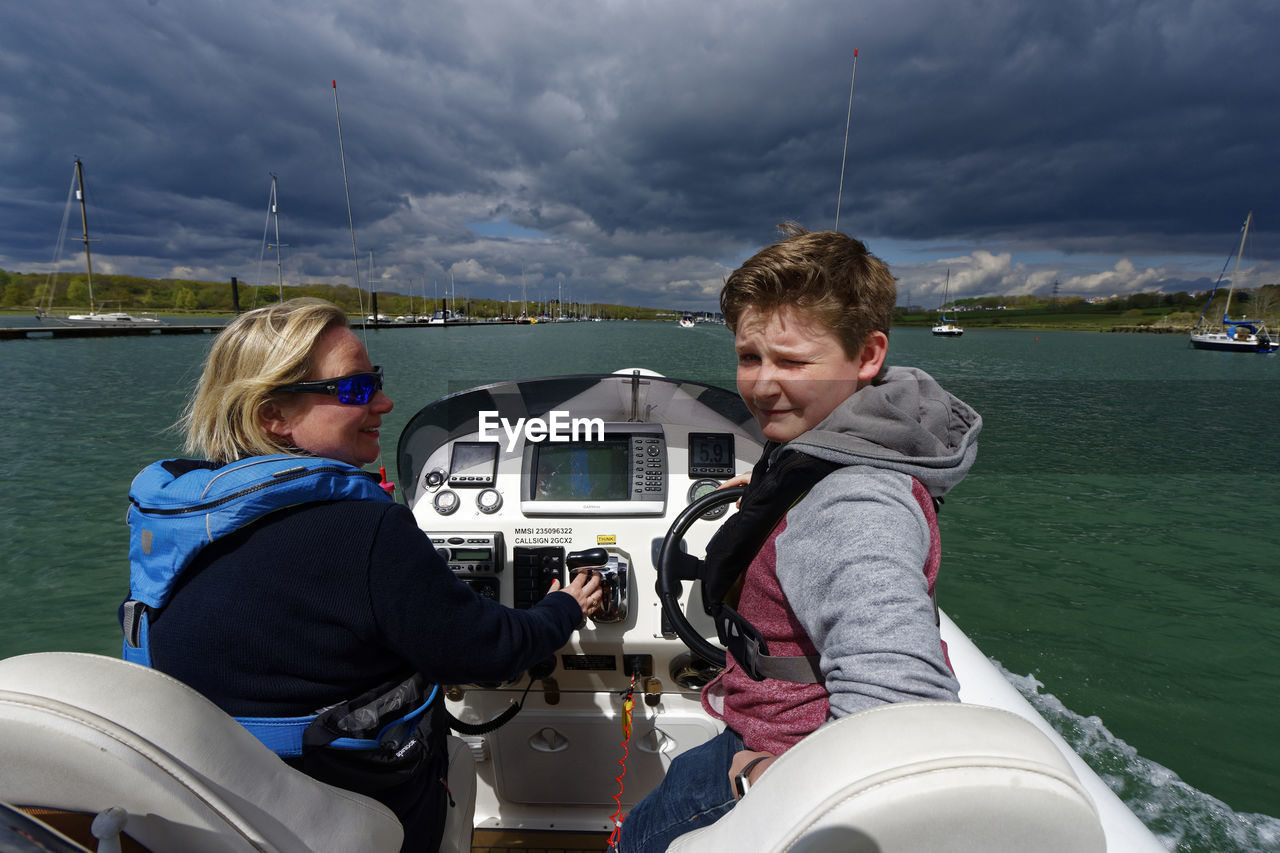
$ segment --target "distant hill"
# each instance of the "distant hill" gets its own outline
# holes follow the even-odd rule
[[[233,314],[236,309],[231,282],[212,282],[178,279],[149,279],[132,276],[97,274],[92,278],[95,309],[170,314]],[[51,276],[41,273],[23,273],[0,270],[0,309],[30,311],[42,306],[54,313],[89,310],[89,285],[84,274],[61,273]],[[563,312],[554,300],[544,304],[528,303],[528,313],[635,320],[665,319],[679,314],[670,310],[599,303],[565,305]],[[368,292],[359,293],[350,285],[316,284],[283,287],[284,299],[306,296],[328,299],[351,314],[373,313],[373,301]],[[377,312],[391,317],[417,313],[421,315],[444,308],[444,300],[427,301],[392,292],[375,293]],[[449,307],[475,318],[502,317],[520,313],[520,304],[488,299],[467,299]],[[235,289],[240,311],[268,304],[279,300],[278,287],[254,287],[239,282]],[[53,295],[50,308],[49,292],[52,287]]]
[[[1133,294],[1092,301],[1080,297],[988,296],[958,299],[943,307],[964,328],[1058,328],[1088,330],[1185,331],[1193,326],[1204,307],[1204,294],[1154,292]],[[229,315],[236,311],[231,283],[100,274],[94,276],[95,309],[182,315]],[[0,271],[0,309],[30,311],[40,305],[55,313],[89,310],[88,283],[84,274],[61,273],[54,275]],[[672,320],[682,312],[664,309],[596,303],[559,306],[553,300],[542,304],[528,303],[528,313],[613,319]],[[285,299],[308,295],[330,300],[352,315],[374,312],[369,292],[359,293],[352,286],[315,283],[283,287]],[[1280,285],[1272,284],[1252,290],[1237,290],[1233,296],[1232,314],[1263,318],[1275,328],[1280,312]],[[377,312],[386,316],[425,315],[445,307],[443,300],[428,301],[393,292],[375,293]],[[489,299],[469,299],[449,307],[475,318],[509,317],[520,312],[519,304]],[[239,283],[236,289],[240,311],[267,304],[278,300],[278,289],[273,286],[256,287]],[[915,306],[895,309],[894,325],[929,326],[936,324],[939,311]],[[1220,317],[1225,294],[1218,296],[1208,318]]]

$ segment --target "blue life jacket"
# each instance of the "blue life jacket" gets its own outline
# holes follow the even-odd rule
[[[340,500],[392,500],[372,475],[346,463],[328,459],[280,454],[247,458],[222,466],[191,460],[167,460],[153,463],[135,477],[130,490],[127,520],[130,528],[130,597],[121,608],[124,659],[150,667],[149,614],[166,606],[180,577],[203,547],[275,511],[307,503]],[[397,696],[416,697],[409,709],[398,698],[391,713],[379,714],[379,725],[365,736],[332,738],[322,745],[339,749],[379,749],[388,737],[398,738],[409,732],[439,693],[437,685],[426,685],[418,678],[415,691],[396,684]],[[318,718],[315,714],[301,717],[239,717],[235,718],[271,750],[283,756],[297,756],[303,753],[303,732]],[[387,698],[366,696],[354,704],[387,708]]]

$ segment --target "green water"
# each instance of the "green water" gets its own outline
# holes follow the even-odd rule
[[[1280,471],[1275,430],[1280,423],[1280,357],[1192,351],[1180,336],[998,331],[974,331],[957,340],[934,338],[924,329],[900,329],[891,337],[891,361],[923,367],[979,409],[986,421],[975,471],[949,498],[941,514],[945,558],[940,593],[942,605],[1141,813],[1171,849],[1186,851],[1280,851],[1280,741],[1273,724],[1280,701],[1280,528],[1274,503]],[[8,394],[0,418],[5,477],[0,502],[0,656],[54,649],[117,653],[115,610],[127,586],[125,498],[132,475],[153,459],[177,454],[180,438],[171,430],[210,342],[203,336],[0,342],[0,377]],[[383,422],[384,461],[393,477],[398,434],[418,408],[444,393],[498,379],[640,367],[733,387],[731,335],[722,327],[642,323],[370,330],[368,343],[397,407]]]

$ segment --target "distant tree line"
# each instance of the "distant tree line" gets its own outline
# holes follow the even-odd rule
[[[228,314],[234,311],[231,282],[212,282],[181,279],[149,279],[132,276],[100,274],[93,277],[93,300],[95,309],[172,314]],[[1050,297],[1032,295],[971,297],[953,300],[946,309],[990,310],[1087,315],[1145,314],[1166,313],[1182,321],[1198,316],[1204,305],[1204,295],[1185,292],[1166,293],[1157,291],[1128,294],[1093,303],[1080,296]],[[53,274],[0,271],[0,308],[15,310],[44,309],[53,313],[90,309],[88,280],[84,274],[61,273]],[[556,299],[541,303],[527,302],[527,313],[610,319],[663,320],[673,317],[671,310],[597,303],[558,306]],[[359,293],[350,285],[316,284],[283,287],[285,299],[309,295],[330,300],[352,315],[373,312],[372,299],[368,291]],[[1271,318],[1280,314],[1280,283],[1234,291],[1231,314]],[[423,316],[445,307],[444,300],[429,300],[391,292],[377,293],[377,312],[391,317],[415,314]],[[465,299],[447,307],[479,319],[505,317],[520,313],[520,303],[488,299]],[[278,287],[238,284],[239,308],[245,310],[275,302],[279,299]],[[1220,317],[1225,291],[1218,295],[1208,317]],[[934,311],[916,306],[899,310],[899,315]]]
[[[211,282],[182,279],[149,279],[124,275],[95,274],[93,278],[93,306],[96,310],[175,314],[227,314],[235,312],[231,282]],[[10,272],[0,269],[0,308],[23,310],[43,309],[53,314],[90,309],[89,285],[85,274],[60,273],[54,274]],[[526,303],[529,315],[547,314],[590,318],[647,320],[668,318],[672,312],[659,309],[598,303],[565,304],[562,310],[555,299],[544,303]],[[283,287],[284,299],[306,296],[328,299],[352,315],[372,313],[372,295],[348,285],[311,284]],[[415,314],[422,316],[446,308],[444,299],[429,300],[391,292],[377,292],[377,312],[391,317]],[[489,299],[450,300],[449,309],[480,319],[506,317],[521,313],[521,304]],[[237,289],[240,311],[276,302],[279,298],[278,286],[253,286],[240,282]]]
[[[1198,316],[1204,307],[1206,295],[1201,293],[1155,291],[1127,294],[1095,301],[1078,296],[1062,296],[1058,297],[1034,295],[1003,296],[991,295],[954,299],[942,308],[949,311],[959,309],[963,311],[1003,311],[1029,314],[1118,315],[1137,315],[1166,314],[1182,318]],[[1231,316],[1247,315],[1268,318],[1280,314],[1280,284],[1269,284],[1258,288],[1236,290],[1232,296]],[[1214,297],[1214,302],[1206,316],[1215,319],[1220,318],[1228,293],[1223,289]],[[905,309],[905,313],[929,313],[939,310],[915,306]]]
[[[1051,297],[1034,295],[973,297],[953,300],[949,306],[990,310],[999,308],[1043,311],[1060,310],[1073,313],[1097,312],[1102,313],[1123,313],[1130,310],[1164,309],[1174,311],[1198,310],[1204,306],[1205,295],[1186,292],[1162,292],[1156,291],[1121,295],[1094,302],[1079,296]],[[1233,306],[1256,304],[1258,309],[1273,313],[1280,304],[1280,284],[1271,284],[1255,289],[1242,289],[1235,291],[1232,297]],[[1225,302],[1226,290],[1216,296]]]

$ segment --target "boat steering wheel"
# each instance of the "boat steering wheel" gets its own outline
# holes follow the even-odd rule
[[[680,606],[683,581],[700,581],[702,577],[702,561],[680,549],[680,544],[686,532],[704,513],[737,500],[746,489],[742,485],[710,492],[694,500],[677,515],[664,538],[658,554],[656,589],[663,613],[679,637],[694,654],[707,662],[724,669],[727,658],[725,649],[708,641],[691,625]]]

